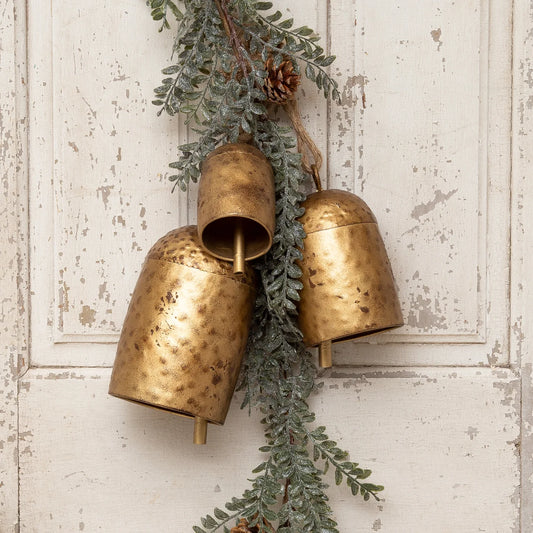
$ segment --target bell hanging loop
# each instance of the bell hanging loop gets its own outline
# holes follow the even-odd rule
[[[319,173],[319,168],[318,170],[317,164],[312,164],[311,167],[312,175],[315,186],[318,192],[319,192],[323,190]]]

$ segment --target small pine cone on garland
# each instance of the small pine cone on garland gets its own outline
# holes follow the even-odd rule
[[[268,101],[275,103],[282,104],[293,97],[296,91],[301,79],[300,75],[295,71],[294,66],[290,59],[284,59],[276,69],[273,57],[269,57],[265,63],[265,68],[267,75],[263,87],[263,92],[266,94]]]
[[[236,526],[232,528],[230,533],[269,533],[274,531],[271,524],[264,519],[263,521],[265,527],[260,530],[258,526],[249,527],[249,522],[245,518],[241,518],[239,522]]]

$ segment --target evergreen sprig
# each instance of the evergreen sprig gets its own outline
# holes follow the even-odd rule
[[[164,29],[170,29],[170,24],[168,20],[167,14],[169,10],[178,22],[183,19],[183,14],[172,0],[148,0],[147,4],[151,9],[151,15],[154,20],[161,21],[161,25],[158,31],[160,32]]]
[[[314,31],[306,26],[294,28],[292,19],[283,19],[281,12],[264,13],[272,8],[272,3],[252,0],[184,0],[182,12],[171,0],[148,0],[153,19],[163,21],[160,30],[169,26],[167,14],[171,12],[179,23],[173,49],[175,61],[163,70],[165,77],[155,92],[154,104],[170,115],[183,113],[198,139],[180,147],[181,156],[169,166],[178,172],[168,178],[183,190],[200,177],[200,164],[216,146],[228,142],[236,142],[244,131],[265,155],[273,168],[276,193],[276,227],[271,251],[255,264],[261,279],[239,388],[245,391],[243,407],[257,407],[263,415],[266,445],[260,448],[266,459],[255,468],[251,487],[219,509],[201,519],[201,524],[192,528],[197,533],[228,532],[239,519],[244,518],[262,533],[272,533],[269,523],[274,524],[278,533],[339,533],[328,502],[324,477],[331,465],[337,485],[345,479],[353,495],[377,499],[382,486],[365,482],[371,472],[348,460],[348,454],[329,438],[323,426],[315,427],[315,416],[308,404],[311,393],[319,387],[315,384],[316,370],[297,325],[297,307],[302,273],[296,262],[302,258],[305,234],[298,219],[303,213],[300,203],[305,197],[300,190],[308,177],[303,171],[293,132],[269,118],[262,88],[266,76],[265,61],[272,56],[276,66],[289,57],[296,70],[303,63],[305,73],[327,97],[339,100],[337,85],[326,70],[335,57],[326,55]],[[228,36],[228,26],[234,33]]]

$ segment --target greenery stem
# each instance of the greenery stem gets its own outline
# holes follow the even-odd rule
[[[242,53],[242,45],[238,37],[233,20],[228,11],[227,7],[226,0],[214,0],[215,3],[219,12],[220,17],[238,63],[245,77],[248,77],[248,67]]]
[[[374,491],[369,489],[347,470],[343,467],[341,462],[337,461],[331,453],[323,446],[321,442],[316,440],[314,436],[308,430],[304,428],[305,432],[308,437],[313,443],[334,467],[342,471],[346,478],[357,485],[361,489],[367,492],[374,497],[376,501],[380,501],[380,499]]]

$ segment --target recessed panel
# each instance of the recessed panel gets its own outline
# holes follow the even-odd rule
[[[411,0],[385,4],[369,0],[332,4],[332,48],[338,54],[335,73],[341,87],[342,106],[331,106],[329,186],[349,190],[363,197],[376,214],[396,276],[406,325],[393,336],[398,340],[413,335],[422,341],[448,342],[451,336],[461,336],[466,341],[478,342],[484,339],[486,231],[486,134],[487,92],[485,56],[480,51],[487,37],[486,12],[478,1],[451,2]]]

